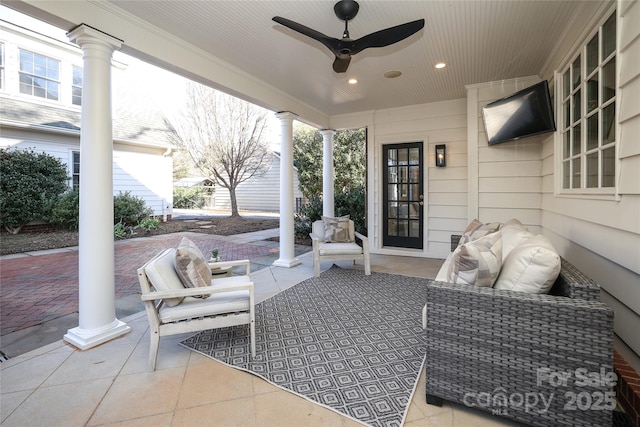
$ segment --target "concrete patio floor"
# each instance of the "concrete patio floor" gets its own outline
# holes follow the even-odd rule
[[[133,328],[129,334],[89,350],[80,351],[60,340],[12,358],[0,365],[0,412],[2,426],[207,426],[356,426],[361,424],[276,387],[253,375],[226,366],[177,345],[190,334],[177,335],[161,339],[156,372],[149,372],[147,365],[149,345],[148,324],[145,312],[137,312],[121,319]],[[405,426],[490,426],[521,425],[461,406],[445,402],[441,408],[425,404],[424,372],[411,402]],[[298,256],[302,264],[292,269],[264,266],[252,272],[258,303],[312,276],[313,272],[311,252]],[[372,271],[434,278],[443,260],[372,255]],[[350,261],[334,262],[342,267],[362,269],[362,265],[352,265]],[[322,263],[323,270],[331,266],[331,262]]]

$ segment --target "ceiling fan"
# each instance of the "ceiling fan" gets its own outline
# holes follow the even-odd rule
[[[336,58],[333,63],[333,70],[337,73],[344,73],[348,68],[352,56],[367,48],[384,47],[398,42],[414,34],[423,28],[425,21],[421,19],[385,29],[372,33],[356,40],[351,40],[348,29],[348,22],[357,16],[359,5],[355,0],[340,0],[334,6],[334,12],[339,19],[345,21],[345,28],[341,39],[329,37],[317,31],[288,19],[276,16],[271,19],[276,22],[304,35],[317,40],[330,49]]]

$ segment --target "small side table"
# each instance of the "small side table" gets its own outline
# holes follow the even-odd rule
[[[218,278],[228,277],[232,276],[233,272],[232,271],[232,267],[217,267],[216,268],[215,263],[210,264],[210,265],[212,276],[213,279]]]

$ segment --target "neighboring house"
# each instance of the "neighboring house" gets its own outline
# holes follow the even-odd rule
[[[80,186],[80,139],[82,88],[82,52],[77,45],[55,39],[0,20],[0,45],[2,72],[0,79],[0,147],[30,148],[57,157],[68,166],[69,186]],[[155,215],[168,216],[172,214],[172,176],[173,166],[171,154],[175,135],[175,131],[164,116],[128,78],[126,65],[113,61],[112,74],[114,85],[113,107],[114,111],[113,130],[113,194],[129,191],[132,195],[142,198]]]
[[[276,152],[272,152],[270,156],[270,165],[268,170],[263,176],[255,176],[244,182],[237,187],[236,192],[237,201],[239,210],[249,210],[269,212],[280,212],[280,155]],[[228,189],[217,185],[214,195],[214,209],[231,209],[230,195]],[[293,166],[293,179],[294,201],[303,199],[303,193],[300,191],[297,167]]]

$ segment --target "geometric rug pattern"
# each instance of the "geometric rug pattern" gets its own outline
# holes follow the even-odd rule
[[[368,277],[361,271],[334,266],[316,278],[310,278],[256,305],[256,358],[250,356],[249,330],[246,325],[200,332],[180,343],[186,347],[236,368],[250,372],[276,385],[365,424],[373,426],[402,426],[424,361],[425,349],[421,315],[425,300],[427,279],[416,278],[374,272]]]

